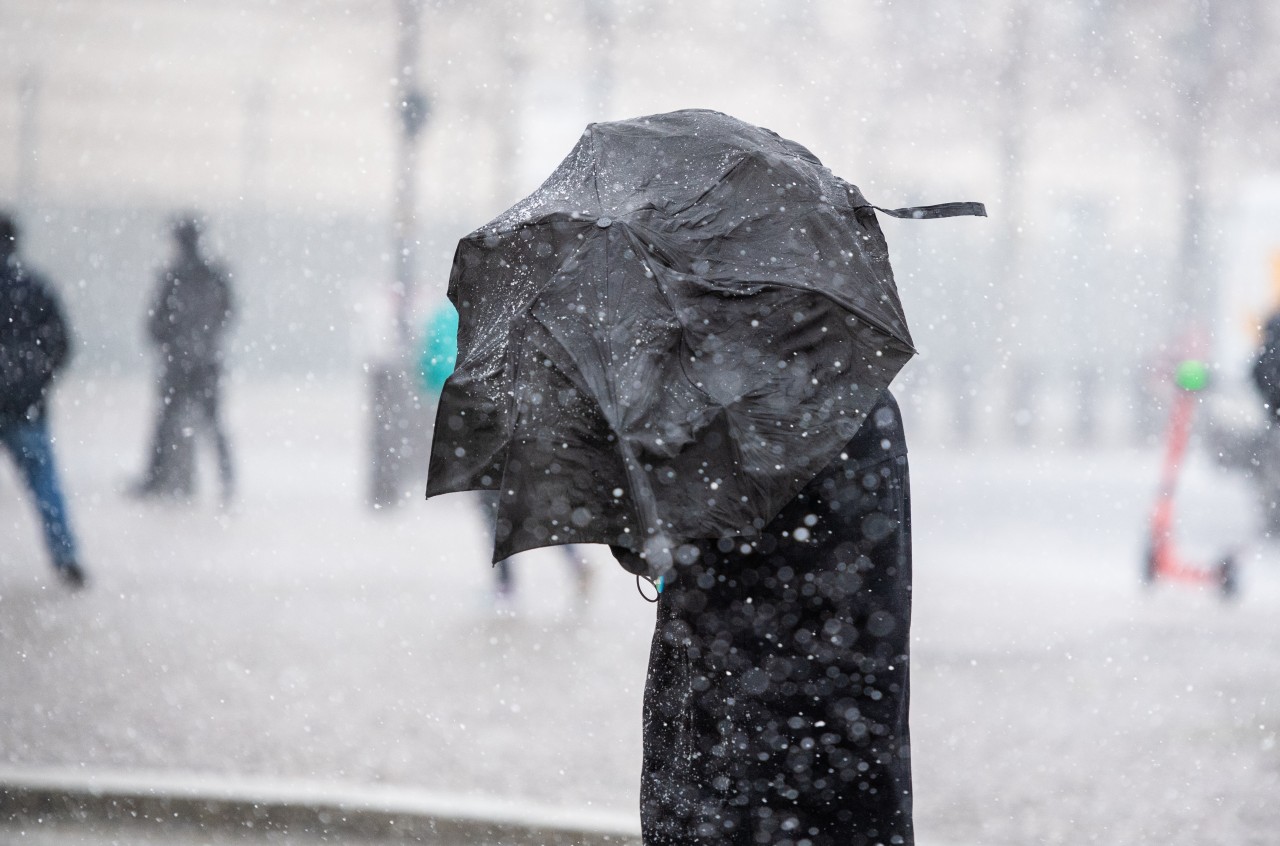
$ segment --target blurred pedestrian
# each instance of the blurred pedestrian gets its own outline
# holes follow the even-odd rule
[[[445,383],[454,370],[457,354],[458,312],[451,303],[445,302],[428,316],[419,363],[419,373],[428,399],[434,406]],[[502,611],[509,611],[514,603],[516,583],[510,557],[495,563],[492,596],[495,607]],[[577,596],[584,600],[589,597],[592,578],[590,568],[578,549],[572,546],[562,546],[557,548],[566,561]],[[497,516],[498,497],[488,490],[475,493],[487,533],[487,543],[492,546]]]
[[[516,599],[516,580],[513,565],[513,556],[494,563],[494,580],[491,595],[494,610],[505,613],[513,611]],[[564,559],[576,597],[581,601],[589,599],[592,580],[592,572],[579,547],[572,545],[554,547],[554,552]],[[486,544],[492,546],[496,529],[498,505],[498,495],[491,491],[479,491],[474,493],[478,500],[486,530]]]
[[[234,496],[234,473],[230,446],[221,418],[221,379],[223,370],[225,336],[235,311],[228,270],[201,254],[202,223],[195,215],[176,218],[171,231],[177,253],[169,266],[161,272],[146,323],[147,338],[158,352],[160,367],[156,421],[147,470],[131,492],[139,497],[187,497],[193,493],[195,462],[193,437],[202,430],[211,436],[215,450],[223,505],[229,504]]]
[[[69,332],[57,297],[43,278],[28,267],[18,254],[19,229],[10,215],[0,212],[0,442],[16,463],[20,475],[33,496],[41,519],[46,546],[58,576],[69,585],[80,588],[85,582],[58,475],[48,421],[47,396],[55,376],[66,366],[70,353]]]
[[[1251,377],[1261,399],[1266,423],[1257,440],[1254,452],[1254,477],[1257,483],[1266,530],[1271,536],[1280,536],[1280,311],[1271,315],[1264,324],[1261,347],[1251,367]]]
[[[660,592],[644,700],[641,812],[646,846],[768,844],[912,844],[913,838],[908,718],[911,533],[907,450],[897,404],[887,389],[837,460],[821,471],[756,537],[700,541],[680,548],[674,580]],[[628,569],[638,569],[632,552],[614,546],[615,553]]]
[[[457,351],[458,313],[454,306],[446,301],[435,309],[429,316],[424,332],[419,367],[422,384],[428,398],[433,404],[437,401],[446,381],[453,371],[456,364]]]
[[[1280,311],[1269,316],[1263,326],[1261,347],[1251,367],[1251,377],[1264,405],[1269,420],[1274,421],[1280,416]]]

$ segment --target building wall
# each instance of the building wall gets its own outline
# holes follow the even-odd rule
[[[1019,366],[1063,387],[1100,361],[1115,393],[1163,342],[1172,311],[1167,288],[1180,203],[1173,156],[1144,118],[1145,92],[1097,84],[1096,28],[1117,25],[1101,7],[1082,2],[1040,11],[1028,43],[1015,50],[1006,27],[1015,0],[990,0],[977,11],[959,3],[890,4],[843,0],[540,0],[425,0],[420,75],[432,108],[421,143],[417,237],[419,310],[442,297],[455,240],[537,186],[590,122],[692,106],[723,110],[800,140],[876,202],[890,206],[974,198],[989,203],[990,221],[885,224],[923,357],[913,367],[944,392],[958,366],[998,382]],[[299,369],[356,366],[371,345],[361,323],[379,310],[392,274],[389,227],[398,127],[393,91],[396,0],[0,0],[0,201],[24,214],[33,252],[85,306],[83,333],[105,367],[139,367],[145,360],[135,328],[155,270],[167,255],[164,216],[178,207],[209,213],[215,245],[239,271],[246,308],[239,339],[246,366]],[[1026,135],[1014,197],[1001,195],[999,135],[1009,119]],[[1222,146],[1211,165],[1210,197],[1226,198],[1249,164]],[[1023,260],[1012,282],[997,269],[1002,222],[1015,213]],[[1010,101],[1007,79],[1023,80]]]

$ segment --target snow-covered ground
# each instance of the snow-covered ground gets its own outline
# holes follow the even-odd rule
[[[554,553],[530,553],[518,561],[515,614],[496,614],[487,599],[491,580],[476,511],[465,495],[374,513],[365,506],[363,389],[358,381],[233,384],[228,405],[243,479],[237,508],[220,513],[206,484],[204,498],[189,506],[140,504],[119,495],[142,461],[152,400],[143,381],[80,379],[66,383],[55,400],[58,449],[92,587],[70,594],[50,577],[29,504],[8,465],[0,465],[0,761],[10,765],[157,770],[280,777],[508,796],[559,806],[628,811],[637,806],[641,691],[653,612],[624,572],[594,548],[591,598],[580,604],[566,568]],[[1210,591],[1178,584],[1140,588],[1143,529],[1161,458],[1155,451],[957,451],[932,447],[929,421],[911,427],[916,546],[913,726],[919,841],[994,844],[1272,844],[1280,819],[1280,545],[1258,544],[1244,551],[1241,598],[1228,606]],[[1252,500],[1243,483],[1197,458],[1188,468],[1179,503],[1187,549],[1209,555],[1253,530]]]

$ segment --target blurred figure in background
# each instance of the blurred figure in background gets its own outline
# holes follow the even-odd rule
[[[235,312],[228,270],[204,257],[200,249],[201,221],[192,215],[177,217],[171,230],[177,252],[173,262],[161,273],[146,324],[147,338],[159,353],[160,371],[157,418],[146,473],[130,492],[139,497],[189,497],[194,491],[195,456],[193,438],[202,429],[213,437],[223,504],[229,505],[234,495],[234,475],[230,445],[221,420],[221,377],[223,368],[225,335]]]
[[[1266,425],[1255,447],[1256,475],[1266,532],[1273,537],[1280,537],[1280,312],[1270,315],[1263,328],[1262,347],[1254,361],[1251,370],[1252,380],[1263,402]]]
[[[46,399],[51,382],[70,357],[69,333],[58,300],[44,280],[23,264],[18,255],[18,227],[10,216],[0,211],[0,444],[12,457],[23,480],[34,497],[41,518],[46,546],[60,579],[77,588],[85,583],[59,482],[47,418]]]
[[[452,373],[456,364],[459,321],[457,310],[451,303],[445,302],[432,312],[427,321],[419,363],[419,369],[423,386],[428,396],[433,402],[437,400],[448,378]]]
[[[419,362],[419,370],[426,397],[433,405],[437,402],[446,381],[453,371],[457,355],[458,314],[452,303],[446,302],[429,315]],[[515,598],[515,582],[510,559],[504,559],[495,564],[495,581],[492,595],[495,606],[500,611],[509,611]],[[559,546],[558,550],[565,558],[579,599],[586,600],[590,593],[591,572],[585,560],[573,546]],[[483,519],[488,532],[488,546],[492,547],[498,503],[497,492],[489,491],[473,492],[479,501]]]
[[[584,601],[589,598],[592,574],[589,566],[574,545],[555,546],[555,551],[564,558],[578,599]],[[515,598],[515,581],[511,559],[507,558],[494,563],[495,581],[492,594],[494,607],[499,612],[509,612],[513,610]],[[475,494],[479,497],[487,531],[486,548],[493,548],[499,498],[497,491],[479,491]]]

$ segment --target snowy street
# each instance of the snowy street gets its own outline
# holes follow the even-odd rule
[[[547,806],[635,815],[640,759],[640,705],[653,611],[602,548],[591,548],[591,598],[582,604],[559,556],[539,551],[517,559],[517,598],[510,614],[494,610],[477,509],[462,495],[373,514],[364,504],[362,386],[358,381],[231,384],[227,404],[240,470],[240,501],[226,514],[214,504],[208,455],[203,457],[201,498],[190,506],[132,502],[119,493],[141,466],[152,400],[144,380],[94,381],[73,372],[54,399],[53,423],[63,475],[91,586],[77,595],[55,581],[45,559],[34,514],[8,463],[0,466],[0,765],[46,767],[280,778],[519,799]],[[913,426],[911,398],[903,397],[913,474],[915,553],[913,716],[917,830],[921,844],[1267,844],[1280,828],[1280,544],[1255,545],[1242,554],[1242,596],[1229,605],[1208,589],[1163,584],[1148,592],[1139,583],[1145,521],[1158,476],[1158,451],[949,450],[931,446],[932,421]],[[1251,531],[1253,503],[1243,483],[1197,457],[1188,468],[1178,504],[1188,551],[1215,554]]]

